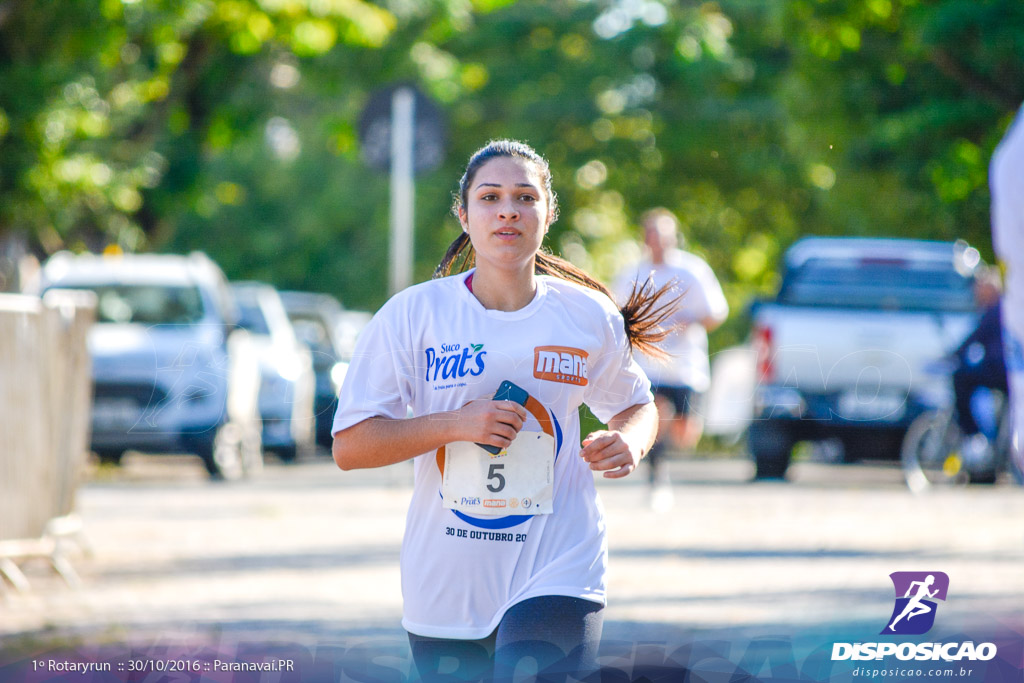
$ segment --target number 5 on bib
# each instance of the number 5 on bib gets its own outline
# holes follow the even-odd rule
[[[442,489],[443,507],[479,516],[533,515],[550,514],[553,510],[553,498],[554,438],[545,433],[521,431],[506,449],[493,455],[471,442],[455,442],[446,445]]]

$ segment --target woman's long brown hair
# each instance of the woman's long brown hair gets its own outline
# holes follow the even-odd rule
[[[625,332],[632,349],[654,357],[664,358],[668,355],[657,346],[669,333],[664,324],[674,313],[680,296],[674,291],[673,282],[656,289],[649,280],[635,283],[628,299],[619,309],[625,323]],[[477,172],[486,162],[499,157],[512,157],[525,159],[535,165],[550,207],[551,223],[557,216],[557,198],[551,187],[551,174],[548,162],[532,148],[524,143],[510,140],[498,140],[490,142],[472,156],[460,181],[460,187],[452,209],[457,217],[466,205],[470,185]],[[542,249],[536,255],[535,274],[552,276],[599,291],[614,301],[615,297],[607,286],[570,262]],[[451,243],[434,273],[434,278],[443,277],[466,270],[475,264],[473,249],[468,233],[463,232]]]

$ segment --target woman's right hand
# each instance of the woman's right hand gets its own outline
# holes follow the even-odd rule
[[[334,434],[332,452],[336,463],[342,470],[348,470],[383,466],[409,459],[421,454],[431,452],[443,445],[455,441],[469,441],[506,449],[523,426],[527,413],[523,406],[507,400],[477,399],[456,410],[407,418],[371,417]]]
[[[456,412],[457,424],[456,432],[461,440],[499,447],[503,449],[508,447],[522,428],[528,413],[524,407],[510,400],[476,399],[466,404]]]

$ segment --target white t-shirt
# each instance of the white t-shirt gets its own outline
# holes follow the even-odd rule
[[[992,217],[993,245],[998,256],[1006,265],[1006,283],[1002,309],[1003,336],[1015,441],[1024,449],[1024,106],[1018,112],[1014,121],[995,151],[990,166],[990,183],[992,198]]]
[[[607,550],[603,512],[588,465],[580,458],[579,407],[584,402],[602,422],[631,406],[652,401],[649,382],[631,356],[621,316],[611,301],[598,292],[552,277],[537,277],[537,294],[526,307],[512,313],[485,309],[467,287],[465,273],[412,286],[387,302],[363,332],[341,390],[333,428],[334,433],[377,415],[396,419],[455,410],[471,400],[491,397],[503,380],[511,380],[536,399],[523,430],[546,431],[555,438],[553,514],[476,517],[442,507],[440,461],[434,451],[415,457],[415,487],[407,518],[401,558],[405,630],[428,637],[475,639],[489,636],[509,607],[531,597],[557,594],[604,603]]]
[[[993,245],[998,256],[1007,265],[1006,302],[1003,315],[1008,327],[1019,341],[1024,341],[1024,107],[1022,107],[1011,126],[993,154],[990,171],[990,180],[992,199],[992,217]]]
[[[691,253],[676,249],[666,253],[664,263],[655,265],[648,260],[626,269],[620,274],[615,290],[622,304],[628,296],[635,281],[643,282],[650,276],[655,289],[674,282],[672,297],[681,295],[676,313],[665,325],[676,326],[659,346],[670,355],[664,362],[638,353],[638,362],[656,386],[688,387],[699,392],[706,391],[710,386],[710,370],[707,332],[700,322],[709,318],[721,323],[727,317],[729,310],[723,291],[710,266],[701,258]]]

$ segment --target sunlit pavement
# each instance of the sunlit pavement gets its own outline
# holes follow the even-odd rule
[[[842,633],[861,639],[875,638],[893,608],[893,587],[887,575],[900,570],[942,571],[950,575],[950,592],[936,622],[948,633],[975,628],[1007,628],[1024,634],[1024,489],[1003,485],[911,495],[892,463],[840,466],[798,462],[788,482],[749,482],[753,467],[743,459],[698,459],[672,462],[673,504],[669,510],[652,511],[645,469],[621,481],[598,480],[608,519],[611,556],[605,638],[667,645],[712,639],[821,638]],[[83,587],[71,590],[42,563],[24,565],[32,587],[23,595],[8,589],[0,599],[0,640],[7,642],[153,642],[212,637],[309,644],[404,636],[400,628],[399,547],[411,482],[411,464],[364,472],[341,472],[325,457],[288,467],[272,463],[256,481],[228,484],[207,482],[198,460],[187,457],[127,456],[123,469],[96,471],[77,497],[90,553],[71,554]]]

